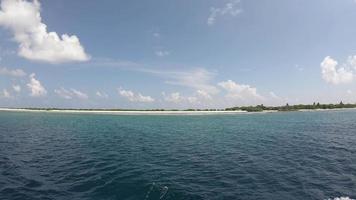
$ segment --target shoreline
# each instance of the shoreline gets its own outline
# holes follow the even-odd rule
[[[29,109],[9,108],[0,108],[0,113],[1,111],[10,112],[33,112],[54,113],[67,113],[88,114],[102,114],[123,115],[204,115],[225,114],[246,114],[250,112],[244,111],[148,111],[134,111],[136,110],[129,111],[121,110],[123,111],[95,110],[65,110],[67,109],[59,110],[54,109],[52,110],[41,110]],[[264,113],[266,112],[261,112]]]
[[[133,110],[119,110],[115,111],[105,110],[86,110],[64,109],[55,109],[51,110],[39,109],[35,109],[13,108],[0,108],[0,112],[30,112],[53,113],[61,113],[84,114],[98,114],[121,115],[223,115],[246,114],[259,114],[272,113],[295,112],[309,112],[330,111],[353,110],[355,110],[356,108],[348,108],[326,109],[305,109],[290,111],[266,110],[259,112],[249,112],[240,110],[230,111],[187,111],[183,110],[173,111],[159,111],[149,110],[145,111]]]

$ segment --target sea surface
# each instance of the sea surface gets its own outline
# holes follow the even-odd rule
[[[0,200],[32,200],[43,199],[66,200],[122,200],[187,200],[191,199],[234,200],[264,199],[273,200],[320,200],[337,198],[352,199],[356,198],[356,110],[342,111],[294,112],[258,114],[212,115],[188,116],[153,116],[82,114],[58,113],[0,112]]]

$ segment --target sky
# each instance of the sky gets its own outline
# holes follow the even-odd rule
[[[91,1],[77,0],[35,1],[31,0],[1,0],[0,7],[0,107],[25,107],[153,109],[160,108],[222,108],[247,105],[276,105],[310,103],[334,103],[343,102],[356,103],[356,0],[350,0],[202,0],[158,0],[146,1],[132,0],[128,1],[118,0]]]

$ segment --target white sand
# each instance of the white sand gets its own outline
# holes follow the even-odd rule
[[[61,113],[81,113],[86,114],[84,113],[97,114],[102,114],[123,115],[207,115],[226,114],[236,114],[249,113],[245,111],[120,111],[88,110],[42,110],[22,109],[4,108],[0,108],[0,111],[21,112],[40,112]]]
[[[220,115],[233,114],[254,114],[275,113],[280,111],[274,110],[268,110],[260,112],[250,112],[238,110],[236,111],[148,111],[116,111],[94,110],[42,110],[30,109],[8,108],[0,108],[0,113],[1,111],[16,112],[36,112],[59,113],[67,113],[90,114],[100,114],[123,115],[217,115],[222,114]],[[296,111],[303,112],[307,112],[330,111],[352,110],[356,110],[356,108],[342,108],[338,109],[317,109],[313,110],[305,109],[298,110]]]

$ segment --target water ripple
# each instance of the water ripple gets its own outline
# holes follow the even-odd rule
[[[0,199],[138,199],[142,200],[217,199],[281,199],[302,200],[311,199],[350,200],[356,196],[356,111],[333,111],[329,112],[277,113],[262,115],[176,116],[119,116],[41,113],[14,113],[0,112]]]

